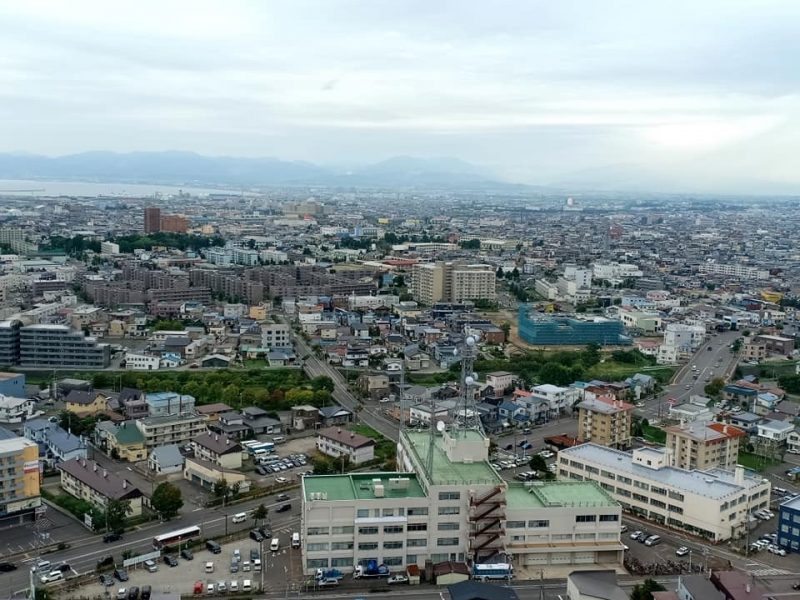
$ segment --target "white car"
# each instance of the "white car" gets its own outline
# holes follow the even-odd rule
[[[688,548],[684,546],[679,548],[675,551],[676,556],[677,556],[681,557],[686,555],[690,552]]]
[[[408,583],[408,577],[404,575],[394,575],[389,577],[387,581],[388,584],[399,584]]]
[[[287,483],[288,481],[288,479],[284,477],[276,477],[275,481],[280,484]]]

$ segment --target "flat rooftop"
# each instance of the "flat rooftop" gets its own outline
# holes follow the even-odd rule
[[[696,495],[721,500],[762,483],[762,477],[746,472],[743,485],[737,484],[733,472],[720,469],[712,469],[707,471],[687,470],[671,467],[664,467],[656,469],[633,463],[632,454],[591,443],[587,443],[562,450],[559,454],[559,459],[572,459],[607,468],[627,474],[633,479],[658,485],[662,485]],[[637,450],[641,453],[653,453],[662,456],[662,451],[650,448]]]
[[[594,482],[586,481],[582,482],[574,481],[567,481],[559,482],[553,481],[528,486],[514,483],[509,484],[506,497],[508,509],[523,508],[537,508],[544,507],[617,506],[618,504],[607,492]]]
[[[433,485],[462,485],[477,484],[496,485],[501,484],[502,480],[487,461],[463,462],[451,462],[442,446],[443,439],[441,434],[437,433],[434,438],[433,463],[433,473],[427,475]],[[429,431],[414,431],[406,430],[404,434],[410,442],[410,447],[415,455],[419,465],[426,465],[430,440]],[[483,435],[476,431],[469,430],[465,432],[467,441],[479,441],[483,439]]]
[[[381,499],[375,496],[373,480],[380,479],[384,489],[384,498],[423,498],[425,495],[414,473],[385,472],[383,473],[373,473],[333,475],[307,476],[303,478],[303,490],[306,502],[314,499],[311,494],[324,494],[323,498],[329,501],[343,501]],[[402,484],[391,481],[399,479],[406,481]]]

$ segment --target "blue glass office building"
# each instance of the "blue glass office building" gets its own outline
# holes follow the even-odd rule
[[[585,345],[591,343],[596,343],[602,345],[631,345],[631,338],[626,335],[621,321],[609,319],[597,316],[580,316],[554,315],[539,313],[531,310],[530,306],[522,305],[519,310],[518,320],[520,337],[526,342],[533,345]]]

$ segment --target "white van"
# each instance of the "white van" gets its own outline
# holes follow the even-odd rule
[[[64,579],[62,571],[58,570],[53,570],[46,574],[47,575],[42,575],[40,579],[42,583],[49,583],[57,581],[60,581]]]
[[[273,552],[277,552],[279,549],[279,539],[277,538],[272,538],[270,545],[270,550]]]
[[[247,579],[243,580],[242,589],[243,592],[247,592],[251,591],[252,587],[251,580]]]
[[[233,515],[232,520],[233,523],[240,523],[246,521],[247,517],[247,513],[243,512],[241,512]]]
[[[291,544],[292,548],[300,548],[301,543],[300,538],[300,536],[298,532],[293,532],[291,540]]]
[[[285,438],[282,436],[277,436],[272,438],[273,443],[277,444],[281,443],[285,441]]]

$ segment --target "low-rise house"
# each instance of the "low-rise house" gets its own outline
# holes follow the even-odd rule
[[[25,422],[23,429],[24,437],[38,444],[40,449],[40,455],[48,465],[54,466],[61,462],[74,459],[87,457],[88,449],[85,439],[66,431],[57,424],[45,419],[34,419]]]
[[[317,431],[316,449],[326,455],[334,457],[346,456],[352,464],[360,464],[374,459],[375,440],[365,436],[337,427],[331,427]]]
[[[493,397],[498,398],[503,396],[506,390],[510,389],[513,385],[515,377],[513,373],[502,371],[497,371],[486,374],[486,383],[494,392]]]
[[[241,467],[242,463],[242,446],[237,442],[224,435],[205,433],[194,438],[191,443],[194,454],[196,458],[210,462],[227,469],[237,469]]]
[[[146,400],[148,407],[148,417],[158,417],[195,414],[195,408],[196,400],[192,395],[180,394],[173,392],[146,393]]]
[[[758,424],[757,429],[757,436],[764,441],[780,446],[785,445],[789,435],[794,429],[794,425],[788,422],[771,420],[767,420]]]
[[[319,413],[319,409],[313,406],[307,405],[300,405],[291,408],[291,419],[292,429],[299,430],[314,429],[320,418]]]
[[[250,487],[250,483],[246,476],[239,471],[222,467],[215,463],[204,460],[194,457],[186,457],[183,472],[183,478],[191,482],[200,486],[206,490],[213,490],[215,484],[222,480],[225,481],[229,488],[237,488],[239,493],[243,493],[249,491]]]
[[[126,479],[88,459],[72,459],[60,464],[58,468],[61,472],[61,487],[67,493],[79,499],[85,500],[99,507],[105,507],[111,500],[128,501],[130,506],[129,516],[139,516],[142,511],[142,492]]]
[[[336,425],[343,425],[352,421],[354,416],[353,412],[347,409],[337,405],[338,406],[327,406],[319,409],[320,421],[322,427],[328,427]]]
[[[418,345],[412,344],[405,347],[404,352],[404,360],[405,366],[408,371],[416,371],[429,368],[431,360],[430,355],[420,349]]]
[[[277,350],[272,350],[267,353],[266,357],[270,367],[284,367],[293,365],[296,361],[296,356],[293,351],[285,349],[275,349]]]
[[[567,595],[570,600],[627,600],[630,596],[617,583],[617,574],[612,570],[588,570],[584,571],[574,571],[567,576]]]
[[[148,458],[148,469],[157,476],[164,475],[181,474],[183,470],[184,458],[177,445],[172,444],[161,446],[153,449]]]
[[[144,435],[136,425],[135,421],[126,421],[109,430],[106,437],[106,445],[108,454],[114,458],[131,462],[138,462],[146,459],[147,455],[146,439]]]
[[[250,427],[245,423],[243,414],[235,411],[230,411],[225,413],[221,413],[217,421],[211,422],[208,426],[210,431],[226,436],[233,439],[243,439],[252,433]]]
[[[388,396],[389,392],[389,379],[388,375],[382,373],[372,374],[364,373],[358,379],[358,386],[360,390],[372,400],[376,400]]]
[[[282,424],[280,420],[270,417],[266,411],[258,407],[244,407],[241,412],[245,423],[253,435],[270,434],[278,434],[282,432]]]
[[[0,422],[5,423],[20,423],[33,417],[35,413],[35,402],[31,399],[8,396],[0,394]]]
[[[124,388],[119,392],[118,402],[122,411],[126,418],[134,420],[140,418],[148,416],[149,407],[146,400],[145,393],[140,390],[133,388]]]
[[[106,411],[108,399],[106,395],[90,390],[86,391],[78,390],[71,390],[64,399],[66,410],[81,417],[95,415]]]
[[[145,445],[148,450],[162,445],[171,444],[184,445],[207,430],[207,424],[205,418],[196,414],[181,415],[143,418],[136,421],[136,426],[145,438]]]
[[[219,420],[221,414],[233,411],[234,409],[225,403],[214,403],[210,404],[202,405],[196,407],[196,412],[200,415],[205,417],[209,423]]]

